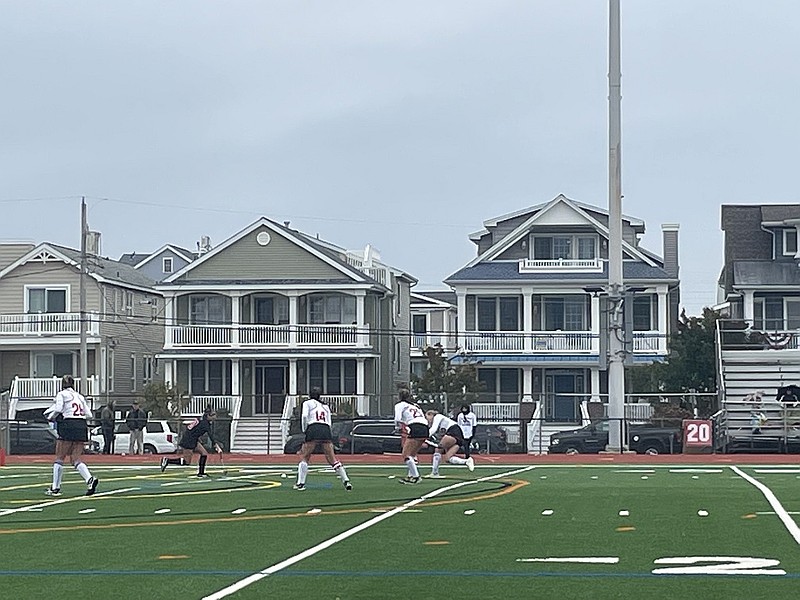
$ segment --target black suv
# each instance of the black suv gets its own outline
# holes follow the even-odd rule
[[[9,449],[11,454],[54,454],[56,445],[57,435],[50,424],[44,423],[22,422],[8,423]]]
[[[335,451],[340,453],[363,454],[400,453],[402,441],[400,435],[395,432],[394,420],[377,418],[363,418],[359,419],[336,422],[331,426]],[[479,424],[472,442],[473,450],[481,452],[504,453],[508,451],[507,435],[503,429],[495,425]],[[305,438],[303,433],[293,435],[288,439],[283,452],[289,454],[298,452]],[[428,446],[423,446],[421,453],[429,453],[433,450]]]

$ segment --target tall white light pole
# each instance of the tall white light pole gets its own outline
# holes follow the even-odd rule
[[[610,312],[608,320],[608,397],[609,441],[606,451],[620,453],[623,449],[622,427],[624,414],[624,361],[625,357],[622,302],[623,297],[622,212],[621,175],[621,80],[620,57],[620,0],[609,0],[609,208],[608,308]]]

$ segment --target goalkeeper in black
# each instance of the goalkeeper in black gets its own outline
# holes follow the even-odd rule
[[[162,458],[160,463],[161,471],[164,472],[168,464],[181,465],[190,465],[194,451],[200,454],[197,477],[210,477],[204,472],[208,457],[208,451],[199,440],[206,434],[217,452],[222,453],[221,445],[213,437],[213,428],[212,423],[216,418],[216,413],[214,409],[209,407],[204,412],[201,418],[190,422],[179,443],[179,449],[183,455],[176,458]]]

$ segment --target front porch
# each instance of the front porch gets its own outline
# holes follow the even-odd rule
[[[15,419],[17,413],[24,410],[45,409],[51,405],[54,398],[61,389],[61,377],[39,378],[32,377],[26,378],[14,377],[9,392],[9,419]],[[75,378],[75,389],[90,400],[100,396],[100,380],[95,376],[90,376],[85,385],[80,378]]]

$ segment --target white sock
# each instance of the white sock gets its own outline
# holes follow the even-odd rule
[[[309,466],[306,461],[301,461],[298,465],[298,469],[297,484],[305,484]]]
[[[75,465],[75,469],[77,470],[84,480],[87,484],[90,478],[91,478],[91,474],[87,466],[82,462],[80,462]]]
[[[63,470],[63,464],[59,462],[55,462],[53,466],[53,478],[52,489],[58,489],[61,487],[61,483]]]
[[[467,459],[462,458],[454,456],[447,460],[450,464],[459,465],[463,465],[467,464]]]
[[[410,457],[405,460],[408,470],[408,477],[419,477],[419,472],[417,466],[412,457]]]
[[[439,472],[439,468],[442,456],[439,452],[435,452],[432,459],[432,474],[437,475]]]
[[[340,478],[343,483],[348,480],[346,472],[344,467],[341,463],[337,461],[332,467]]]

